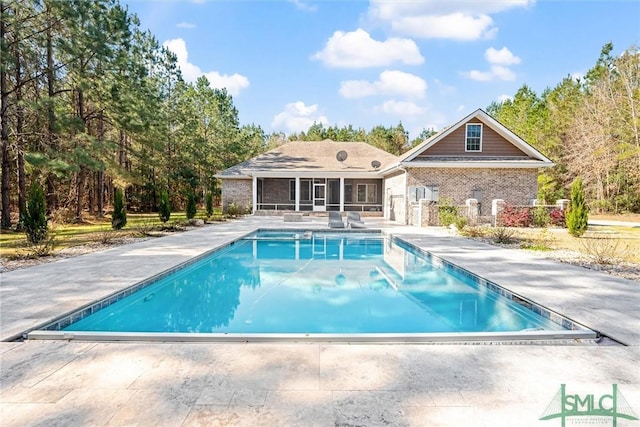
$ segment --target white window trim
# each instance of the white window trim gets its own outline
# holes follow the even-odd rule
[[[364,183],[362,184],[357,184],[356,193],[356,203],[377,203],[377,184],[371,183]],[[360,194],[359,189],[360,186],[365,186],[365,200],[363,201],[360,200],[359,197]],[[370,188],[373,188],[373,201],[368,201],[367,199],[369,198],[370,192]]]
[[[483,124],[481,123],[467,123],[465,127],[465,152],[482,152],[483,142]],[[479,124],[480,128],[480,142],[479,149],[477,150],[469,150],[468,147],[468,129],[469,125],[478,126]]]

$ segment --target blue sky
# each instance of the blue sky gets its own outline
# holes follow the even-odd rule
[[[214,87],[226,87],[233,96],[242,124],[257,123],[266,131],[290,133],[305,130],[316,120],[325,124],[352,125],[369,129],[376,125],[393,126],[401,120],[413,139],[425,127],[439,129],[455,122],[477,108],[486,108],[492,101],[513,95],[524,83],[539,92],[558,83],[567,75],[581,75],[594,65],[604,44],[611,41],[616,55],[634,44],[640,44],[640,0],[567,1],[501,0],[415,0],[411,1],[303,0],[242,1],[196,0],[122,0],[140,18],[142,28],[150,30],[159,40],[176,53],[185,79],[192,82],[204,73]]]

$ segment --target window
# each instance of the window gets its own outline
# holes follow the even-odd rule
[[[439,197],[439,190],[437,186],[410,186],[408,189],[409,192],[408,199],[411,202],[418,202],[422,200],[438,201]]]
[[[466,125],[466,144],[465,151],[482,151],[482,124],[472,124],[470,123]]]
[[[311,180],[305,179],[300,179],[300,201],[311,201]],[[289,180],[289,201],[295,201],[295,180]]]
[[[376,203],[377,193],[377,184],[357,184],[357,203]]]

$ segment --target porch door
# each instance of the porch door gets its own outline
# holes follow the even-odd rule
[[[314,182],[313,189],[313,211],[326,211],[326,185],[323,181],[322,183]]]

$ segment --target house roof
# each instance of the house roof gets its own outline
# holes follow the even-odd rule
[[[364,175],[379,176],[381,171],[396,163],[398,158],[393,155],[364,142],[339,142],[328,139],[320,141],[297,141],[289,142],[223,171],[216,176],[220,178],[246,178],[254,176],[268,176],[272,174],[280,176],[292,175],[303,175],[307,173],[319,176],[328,173],[333,173],[343,175]],[[339,151],[345,151],[348,157],[341,163],[336,156]],[[372,161],[377,161],[381,164],[376,169],[372,165]]]
[[[545,167],[554,166],[550,160],[521,138],[481,109],[477,109],[451,126],[432,136],[414,148],[400,156],[398,160],[400,165],[409,165],[409,161],[412,166],[434,166],[440,163],[449,162],[449,167],[455,167],[455,162],[459,162],[459,166],[469,167],[469,163],[475,163],[478,167],[482,166],[505,167],[520,165],[519,167]],[[426,162],[424,161],[415,161],[416,157],[445,138],[466,123],[472,119],[478,119],[484,123],[505,139],[508,142],[512,144],[529,157],[528,161],[524,162],[513,158],[484,158],[480,157],[458,158],[435,157]]]

